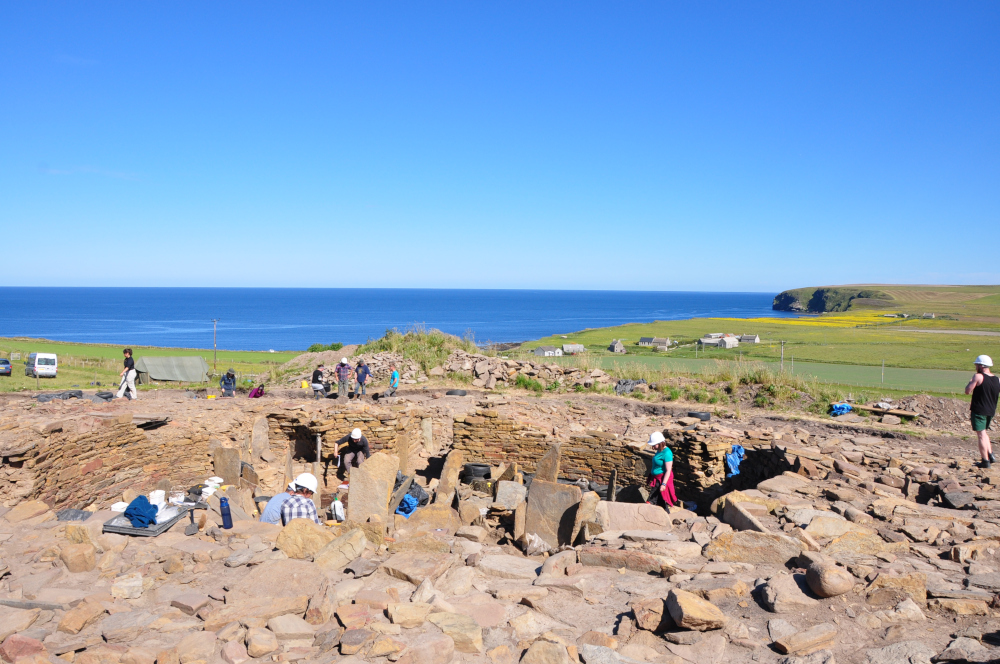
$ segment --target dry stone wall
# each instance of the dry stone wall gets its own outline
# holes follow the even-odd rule
[[[173,439],[164,436],[155,441],[133,424],[130,413],[104,414],[94,413],[71,419],[38,423],[17,433],[22,444],[2,450],[5,485],[0,486],[0,500],[12,504],[23,498],[39,499],[55,508],[82,508],[93,503],[105,504],[119,500],[127,488],[142,493],[154,489],[162,479],[176,486],[195,484],[212,473],[208,435]]]
[[[571,436],[568,441],[558,441],[552,435],[533,426],[502,417],[497,410],[478,408],[473,415],[455,416],[453,428],[453,449],[463,450],[468,461],[484,462],[494,465],[501,463],[518,463],[526,472],[534,472],[536,464],[555,442],[563,442],[560,476],[573,480],[582,478],[606,484],[613,468],[618,470],[618,484],[642,483],[647,474],[651,455],[644,454],[635,447],[607,432],[593,431]]]

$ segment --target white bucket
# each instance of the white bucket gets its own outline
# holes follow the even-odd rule
[[[165,490],[155,490],[150,492],[148,497],[151,504],[156,505],[163,505],[165,502]]]

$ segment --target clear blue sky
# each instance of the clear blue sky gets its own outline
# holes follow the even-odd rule
[[[863,282],[1000,283],[1000,2],[800,2],[511,3],[7,2],[0,6],[0,285],[119,285],[590,288],[770,291],[808,285]]]

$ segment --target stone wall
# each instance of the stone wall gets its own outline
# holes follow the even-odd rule
[[[608,483],[611,469],[618,469],[618,485],[642,483],[647,474],[651,456],[605,432],[591,431],[569,437],[568,441],[557,441],[551,434],[526,424],[502,417],[496,410],[478,408],[473,415],[455,416],[453,427],[453,449],[463,450],[468,461],[494,464],[516,462],[527,472],[534,472],[536,463],[556,441],[562,443],[560,476],[572,480],[583,478],[602,484]]]
[[[315,459],[316,433],[322,435],[322,452],[324,460],[334,457],[336,441],[349,434],[355,428],[359,428],[368,440],[372,453],[383,451],[399,456],[409,469],[413,464],[404,460],[413,458],[425,448],[421,424],[428,415],[421,409],[400,405],[378,410],[369,406],[309,415],[295,411],[282,411],[268,414],[270,447],[275,453],[283,454],[290,449],[294,459]]]
[[[35,425],[20,432],[24,444],[13,454],[4,456],[3,468],[8,484],[2,487],[4,502],[12,504],[23,498],[39,499],[55,508],[82,508],[95,502],[102,506],[120,499],[126,488],[142,493],[154,489],[160,480],[166,480],[173,486],[191,485],[204,480],[212,471],[207,436],[172,439],[164,437],[155,442],[142,430],[133,425],[131,414],[95,414]]]

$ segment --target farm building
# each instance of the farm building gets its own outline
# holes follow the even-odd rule
[[[725,335],[722,333],[708,333],[703,336],[703,339],[719,339],[723,337]]]
[[[608,348],[609,351],[614,353],[625,354],[626,350],[624,345],[621,341],[616,339],[612,341]]]
[[[739,344],[739,338],[731,334],[718,335],[720,336],[711,335],[707,335],[698,341],[703,346],[714,346],[729,349],[737,347]]]
[[[585,352],[585,346],[582,344],[562,344],[562,351],[564,355],[576,354]]]
[[[641,337],[637,344],[637,345],[642,346],[665,346],[669,345],[670,341],[668,338],[652,337]]]
[[[535,356],[552,357],[558,357],[563,355],[563,350],[552,346],[539,346],[534,351]]]
[[[746,334],[742,334],[738,339],[740,343],[744,343],[755,344],[760,343],[759,335],[753,334],[754,335]]]

